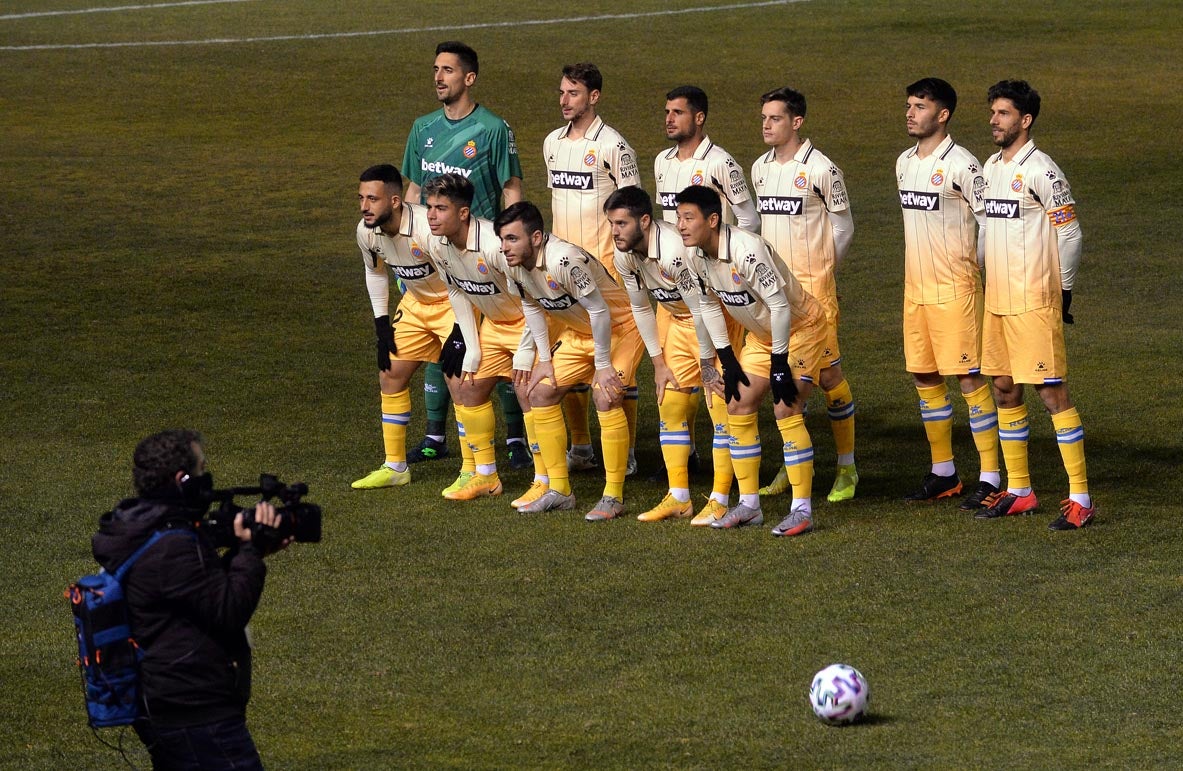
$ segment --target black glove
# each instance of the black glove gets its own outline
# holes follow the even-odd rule
[[[1065,324],[1074,324],[1074,316],[1069,312],[1072,300],[1072,290],[1062,290],[1062,319]]]
[[[788,361],[788,353],[779,354],[773,353],[771,357],[770,378],[774,405],[779,402],[783,402],[787,406],[791,405],[797,400],[798,392]]]
[[[723,370],[725,403],[740,399],[739,386],[740,382],[746,386],[750,386],[750,382],[740,365],[730,345],[716,350]]]
[[[389,314],[374,319],[375,329],[377,337],[377,360],[378,368],[382,371],[388,371],[391,366],[390,357],[396,353],[393,328]]]
[[[439,360],[440,367],[445,377],[461,377],[463,370],[463,363],[466,351],[466,346],[459,325],[455,323],[453,330],[443,344]]]

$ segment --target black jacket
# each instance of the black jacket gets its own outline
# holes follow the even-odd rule
[[[186,528],[196,535],[168,535],[149,548],[131,568],[124,581],[133,635],[145,654],[141,670],[141,688],[148,718],[160,727],[201,725],[243,715],[250,691],[250,651],[245,628],[261,597],[266,569],[260,554],[249,544],[243,544],[220,557],[208,537],[193,526],[191,513],[169,501],[127,499],[100,519],[100,530],[92,539],[93,554],[100,565],[112,572],[158,529]]]

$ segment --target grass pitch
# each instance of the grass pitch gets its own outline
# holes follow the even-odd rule
[[[1183,183],[1169,133],[1183,122],[1177,87],[1183,20],[1176,3],[805,2],[650,17],[692,5],[522,2],[491,15],[484,3],[421,6],[264,0],[78,13],[98,0],[22,1],[0,11],[0,320],[3,331],[0,443],[0,568],[12,607],[0,636],[0,766],[11,768],[115,768],[122,762],[86,729],[62,587],[93,567],[88,542],[99,514],[130,490],[129,457],[138,438],[169,425],[202,429],[219,484],[247,484],[262,470],[307,481],[326,512],[326,540],[272,557],[267,593],[254,620],[258,674],[248,721],[271,768],[1175,767],[1179,765],[1180,463],[1181,385],[1177,223]],[[516,128],[529,197],[547,207],[540,142],[559,122],[555,93],[562,63],[595,60],[607,78],[601,113],[648,159],[665,146],[660,113],[669,87],[696,82],[712,96],[708,132],[747,168],[760,151],[758,94],[789,83],[810,99],[805,133],[846,171],[856,225],[854,248],[840,271],[846,368],[858,403],[859,498],[843,506],[826,505],[834,446],[817,401],[809,423],[817,451],[817,533],[782,543],[763,529],[726,533],[624,520],[591,527],[575,515],[520,517],[506,503],[529,483],[526,473],[506,473],[506,497],[454,506],[437,496],[458,467],[450,460],[415,467],[412,487],[358,494],[347,484],[382,461],[368,304],[353,236],[357,172],[373,162],[399,162],[412,118],[435,108],[428,77],[435,42],[455,36],[475,45],[483,60],[478,96]],[[1028,78],[1045,99],[1034,137],[1066,172],[1078,199],[1086,246],[1068,336],[1073,396],[1085,420],[1091,485],[1102,510],[1094,527],[1076,534],[1046,531],[1065,483],[1049,420],[1032,396],[1032,462],[1041,514],[1006,522],[973,522],[950,506],[906,507],[898,499],[923,476],[928,456],[899,342],[903,246],[892,168],[903,147],[903,86],[925,74],[948,78],[961,94],[952,134],[982,158],[990,153],[984,90],[1001,77]],[[803,699],[813,672],[834,660],[855,664],[871,681],[873,720],[845,730],[817,724]],[[642,390],[641,475],[658,461],[653,402]],[[659,500],[662,486],[631,480],[625,491],[634,514]],[[961,404],[955,445],[965,477],[977,465]],[[581,505],[598,498],[598,478],[576,477]],[[775,472],[775,442],[765,456],[765,475]],[[148,761],[131,736],[133,760]]]

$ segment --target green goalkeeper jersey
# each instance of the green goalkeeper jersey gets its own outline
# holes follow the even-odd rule
[[[459,173],[468,178],[475,188],[472,216],[493,220],[501,209],[500,202],[503,185],[511,178],[523,176],[512,129],[504,120],[479,104],[469,115],[457,121],[449,120],[441,109],[419,118],[414,122],[407,142],[402,169],[403,175],[422,188],[426,181],[446,173]]]

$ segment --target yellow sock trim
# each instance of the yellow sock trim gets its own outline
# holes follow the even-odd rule
[[[695,395],[667,389],[662,402],[658,407],[659,418],[661,422],[659,426],[659,442],[669,481],[669,488],[689,488],[689,476],[687,465],[691,453],[690,434],[688,415],[691,405],[698,403]]]
[[[729,426],[731,434],[730,448],[732,465],[741,495],[756,495],[759,490],[759,469],[761,457],[760,439],[757,424],[759,415],[754,413],[749,415],[729,415]]]
[[[835,449],[838,456],[855,453],[855,406],[851,390],[847,380],[843,379],[840,383],[830,390],[825,391],[825,396],[835,442]]]
[[[999,458],[998,415],[988,383],[964,396],[967,405],[972,436],[980,458],[980,471],[996,472],[1000,469]]]

